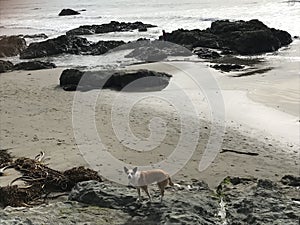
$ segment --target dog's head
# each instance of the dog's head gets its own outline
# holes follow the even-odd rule
[[[127,175],[129,180],[133,179],[134,178],[137,171],[137,167],[133,168],[134,169],[129,169],[126,167],[124,167],[124,170]]]

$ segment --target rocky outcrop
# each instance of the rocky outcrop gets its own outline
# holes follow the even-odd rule
[[[168,41],[183,45],[192,49],[196,47],[205,47],[219,49],[228,48],[239,54],[246,55],[257,54],[275,51],[281,47],[287,45],[292,42],[291,36],[288,32],[268,27],[259,20],[241,21],[218,20],[212,23],[210,28],[203,30],[196,29],[194,30],[186,30],[180,29],[166,34],[167,41]]]
[[[28,59],[44,57],[48,56],[57,55],[62,53],[79,54],[80,51],[85,50],[90,46],[90,43],[84,38],[69,36],[63,35],[56,38],[47,40],[42,42],[32,43],[28,46],[29,47],[22,52],[21,51],[20,58],[23,59]]]
[[[26,48],[26,43],[25,39],[17,36],[8,36],[6,37],[2,37],[4,38],[0,39],[0,59],[1,57],[5,57],[16,56],[17,55]]]
[[[128,22],[129,23],[123,22],[111,21],[111,22],[107,24],[95,25],[84,25],[66,32],[67,35],[86,35],[103,33],[116,32],[120,32],[136,30],[144,31],[148,29],[146,28],[156,27],[155,25],[147,24],[145,24],[141,22],[136,22],[132,23]]]
[[[130,215],[124,213],[120,210],[109,209],[85,205],[81,203],[70,201],[66,201],[64,202],[60,202],[44,204],[37,207],[28,208],[20,207],[19,208],[7,207],[4,209],[0,210],[0,225],[35,225],[48,224],[73,225],[77,224],[104,225],[110,224],[115,225],[125,224],[130,219]]]
[[[144,204],[136,202],[137,194],[135,188],[126,188],[126,187],[108,183],[101,183],[93,181],[89,181],[87,182],[81,182],[74,187],[69,196],[69,200],[78,201],[86,204],[99,206],[105,208],[119,210],[129,215],[128,221],[124,224],[194,224],[211,225],[220,223],[221,219],[217,216],[219,208],[218,203],[218,199],[205,183],[201,182],[194,182],[190,184],[190,189],[183,188],[183,190],[169,189],[166,191],[163,203],[160,203],[159,197],[158,195],[159,191],[153,192],[153,203]]]
[[[14,65],[10,61],[6,61],[0,60],[0,73],[3,73],[8,71],[17,70],[34,70],[47,69],[56,68],[56,65],[52,63],[48,62],[36,61],[31,61],[18,63]]]
[[[123,44],[123,41],[100,41],[97,43],[91,43],[85,38],[74,36],[63,35],[56,38],[47,40],[42,42],[32,43],[20,54],[20,59],[28,59],[37,58],[56,55],[64,53],[73,54],[88,54],[97,55],[105,53],[111,49]]]
[[[152,203],[148,202],[148,198],[142,192],[143,201],[137,202],[137,193],[135,188],[123,186],[109,182],[85,181],[77,184],[70,193],[67,201],[48,204],[43,204],[37,207],[29,208],[17,208],[7,207],[4,209],[0,209],[0,224],[10,225],[15,224],[71,224],[80,223],[103,224],[143,224],[147,225],[162,224],[197,224],[201,225],[224,224],[240,225],[249,224],[262,224],[266,225],[281,224],[293,225],[298,224],[300,212],[299,185],[294,186],[295,182],[283,184],[282,180],[299,181],[299,177],[287,175],[278,182],[263,179],[232,177],[225,178],[218,187],[216,192],[212,190],[203,182],[195,180],[189,181],[183,181],[173,187],[168,187],[165,192],[164,201],[160,204],[159,191],[155,185],[151,186]]]
[[[12,63],[9,61],[0,60],[0,73],[3,73],[9,71],[13,69],[13,63]]]
[[[125,44],[125,42],[123,41],[99,41],[96,43],[92,43],[88,49],[88,50],[85,54],[98,55],[104,54],[110,50],[111,50]]]
[[[56,65],[52,63],[48,62],[36,61],[30,61],[26,62],[22,62],[14,65],[13,68],[15,70],[34,70],[47,69],[56,68]]]
[[[74,10],[70,9],[63,9],[59,14],[59,16],[64,16],[75,15],[79,15],[80,13]]]
[[[131,217],[126,224],[232,224],[236,225],[251,224],[262,224],[266,225],[281,224],[295,224],[299,221],[300,209],[299,203],[300,199],[296,199],[299,194],[299,186],[287,185],[265,179],[244,178],[236,177],[228,177],[218,186],[217,193],[212,190],[203,182],[195,180],[188,182],[182,182],[174,187],[166,190],[163,203],[159,203],[159,191],[155,189],[151,194],[154,198],[152,203],[147,202],[147,197],[143,202],[139,203],[135,201],[137,196],[136,190],[120,186],[110,183],[100,183],[93,181],[82,182],[76,185],[71,192],[69,196],[69,200],[75,200],[90,205],[94,205],[111,209],[120,210]]]
[[[297,224],[299,221],[300,209],[299,202],[300,204],[300,199],[295,196],[299,196],[299,185],[295,186],[287,184],[283,186],[280,182],[276,182],[265,179],[253,179],[234,177],[227,177],[220,185],[218,188],[219,195],[222,196],[225,203],[227,224],[234,224],[238,225],[249,224],[291,224]]]
[[[169,56],[191,56],[192,52],[182,46],[168,42],[165,42],[156,40],[154,41],[146,40],[140,39],[142,40],[137,40],[136,42],[132,42],[122,46],[122,48],[133,49],[133,51],[125,56],[125,58],[134,58],[141,61],[148,62],[155,62],[160,61],[167,58]]]
[[[82,90],[86,90],[106,88],[120,90],[127,86],[127,91],[148,91],[161,90],[169,84],[169,80],[171,76],[168,74],[145,70],[139,70],[131,71],[127,70],[123,71],[90,71],[84,72],[74,69],[68,69],[63,71],[60,77],[60,86],[65,90],[69,91]]]

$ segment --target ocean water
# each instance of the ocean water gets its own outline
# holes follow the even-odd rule
[[[153,24],[159,26],[156,28],[152,28],[145,32],[141,33],[137,31],[127,32],[120,32],[87,36],[88,40],[94,41],[103,40],[122,40],[126,41],[135,40],[142,37],[153,39],[158,38],[163,29],[169,32],[178,28],[193,29],[197,28],[204,29],[210,26],[211,22],[220,19],[242,20],[259,19],[268,26],[288,31],[293,36],[300,36],[300,1],[296,0],[263,0],[259,1],[253,0],[152,0],[145,1],[137,0],[91,0],[87,1],[77,0],[54,0],[50,1],[46,0],[0,0],[0,35],[27,34],[45,33],[51,38],[63,34],[67,31],[82,25],[86,25],[107,23],[113,20],[129,22],[140,21]],[[70,66],[77,63],[78,57],[66,56],[63,61],[64,56],[54,60],[60,66]],[[73,16],[59,17],[58,14],[63,8],[71,8],[75,10],[83,10],[80,15]],[[92,61],[90,56],[87,56],[80,59],[81,64],[87,64]],[[11,61],[17,61],[17,58],[12,58]],[[109,60],[104,61],[109,64]]]
[[[212,21],[219,19],[242,19],[247,20],[255,18],[259,19],[269,26],[286,30],[293,35],[300,35],[300,2],[296,0],[263,0],[259,1],[251,0],[152,0],[145,1],[135,0],[91,0],[87,1],[77,0],[54,0],[50,1],[46,0],[0,0],[0,34],[24,33],[28,34],[44,32],[48,35],[56,35],[81,25],[106,23],[112,20],[123,21],[140,21],[154,24],[160,27],[144,35],[155,37],[159,34],[158,30],[164,29],[170,31],[180,28],[192,29],[195,28],[205,28],[209,26]],[[67,17],[59,17],[58,14],[63,8],[71,8],[77,10],[86,9],[80,15]],[[125,35],[135,39],[139,34],[133,32]]]

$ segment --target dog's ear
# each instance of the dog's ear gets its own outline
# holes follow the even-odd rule
[[[136,173],[138,168],[136,166],[133,170],[134,173]]]
[[[128,167],[127,169],[124,165],[124,170],[127,175],[128,172]]]

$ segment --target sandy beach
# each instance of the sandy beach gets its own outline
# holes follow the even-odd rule
[[[166,62],[132,66],[131,68],[144,68],[167,72],[173,75],[171,83],[163,92],[176,94],[177,90],[172,88],[172,82],[180,83],[182,78],[180,74],[185,69],[200,72],[206,71],[215,78],[222,94],[225,108],[226,128],[222,149],[255,153],[256,155],[241,154],[230,151],[219,153],[210,166],[204,171],[199,172],[198,167],[210,135],[211,125],[209,106],[203,97],[203,93],[188,86],[185,90],[197,105],[198,118],[190,117],[190,122],[197,121],[200,132],[199,140],[191,158],[181,170],[172,177],[177,182],[194,178],[206,181],[211,187],[215,187],[227,176],[251,176],[276,180],[280,179],[285,174],[299,174],[299,118],[297,110],[299,106],[299,88],[294,80],[288,80],[284,83],[275,82],[266,85],[283,98],[289,99],[284,102],[278,101],[278,95],[266,95],[263,84],[254,90],[250,87],[258,87],[254,77],[243,77],[242,81],[232,77],[224,77],[221,73],[211,69],[201,63],[185,62]],[[79,150],[83,140],[76,140],[74,133],[74,120],[72,116],[73,104],[75,93],[82,95],[88,95],[95,91],[85,92],[67,92],[59,88],[59,77],[64,68],[46,70],[32,71],[17,71],[0,74],[1,98],[0,116],[1,132],[0,138],[1,149],[9,149],[13,156],[19,156],[33,157],[41,151],[45,151],[48,165],[55,169],[62,170],[81,165],[90,167]],[[146,139],[150,134],[149,121],[154,117],[158,117],[164,121],[166,133],[163,139],[152,151],[138,152],[132,150],[126,140],[119,140],[115,132],[112,119],[116,119],[113,115],[119,115],[121,120],[125,107],[137,93],[122,93],[122,104],[118,92],[110,90],[103,90],[95,108],[95,124],[103,145],[115,158],[126,163],[141,166],[154,164],[163,160],[173,152],[180,139],[181,133],[180,116],[171,104],[162,100],[158,100],[154,97],[137,102],[131,109],[128,121],[132,133],[140,139]],[[9,183],[16,174],[13,170],[7,170],[7,176],[0,177],[1,186]],[[100,176],[103,171],[109,174],[109,165],[98,165]],[[286,93],[282,91],[287,84],[294,91]],[[120,183],[124,175],[120,167]],[[82,105],[86,107],[94,107],[87,102]],[[112,106],[118,102],[117,106],[112,113]],[[263,74],[268,79],[273,75]],[[273,106],[278,105],[281,110]],[[96,157],[93,162],[98,162]]]

